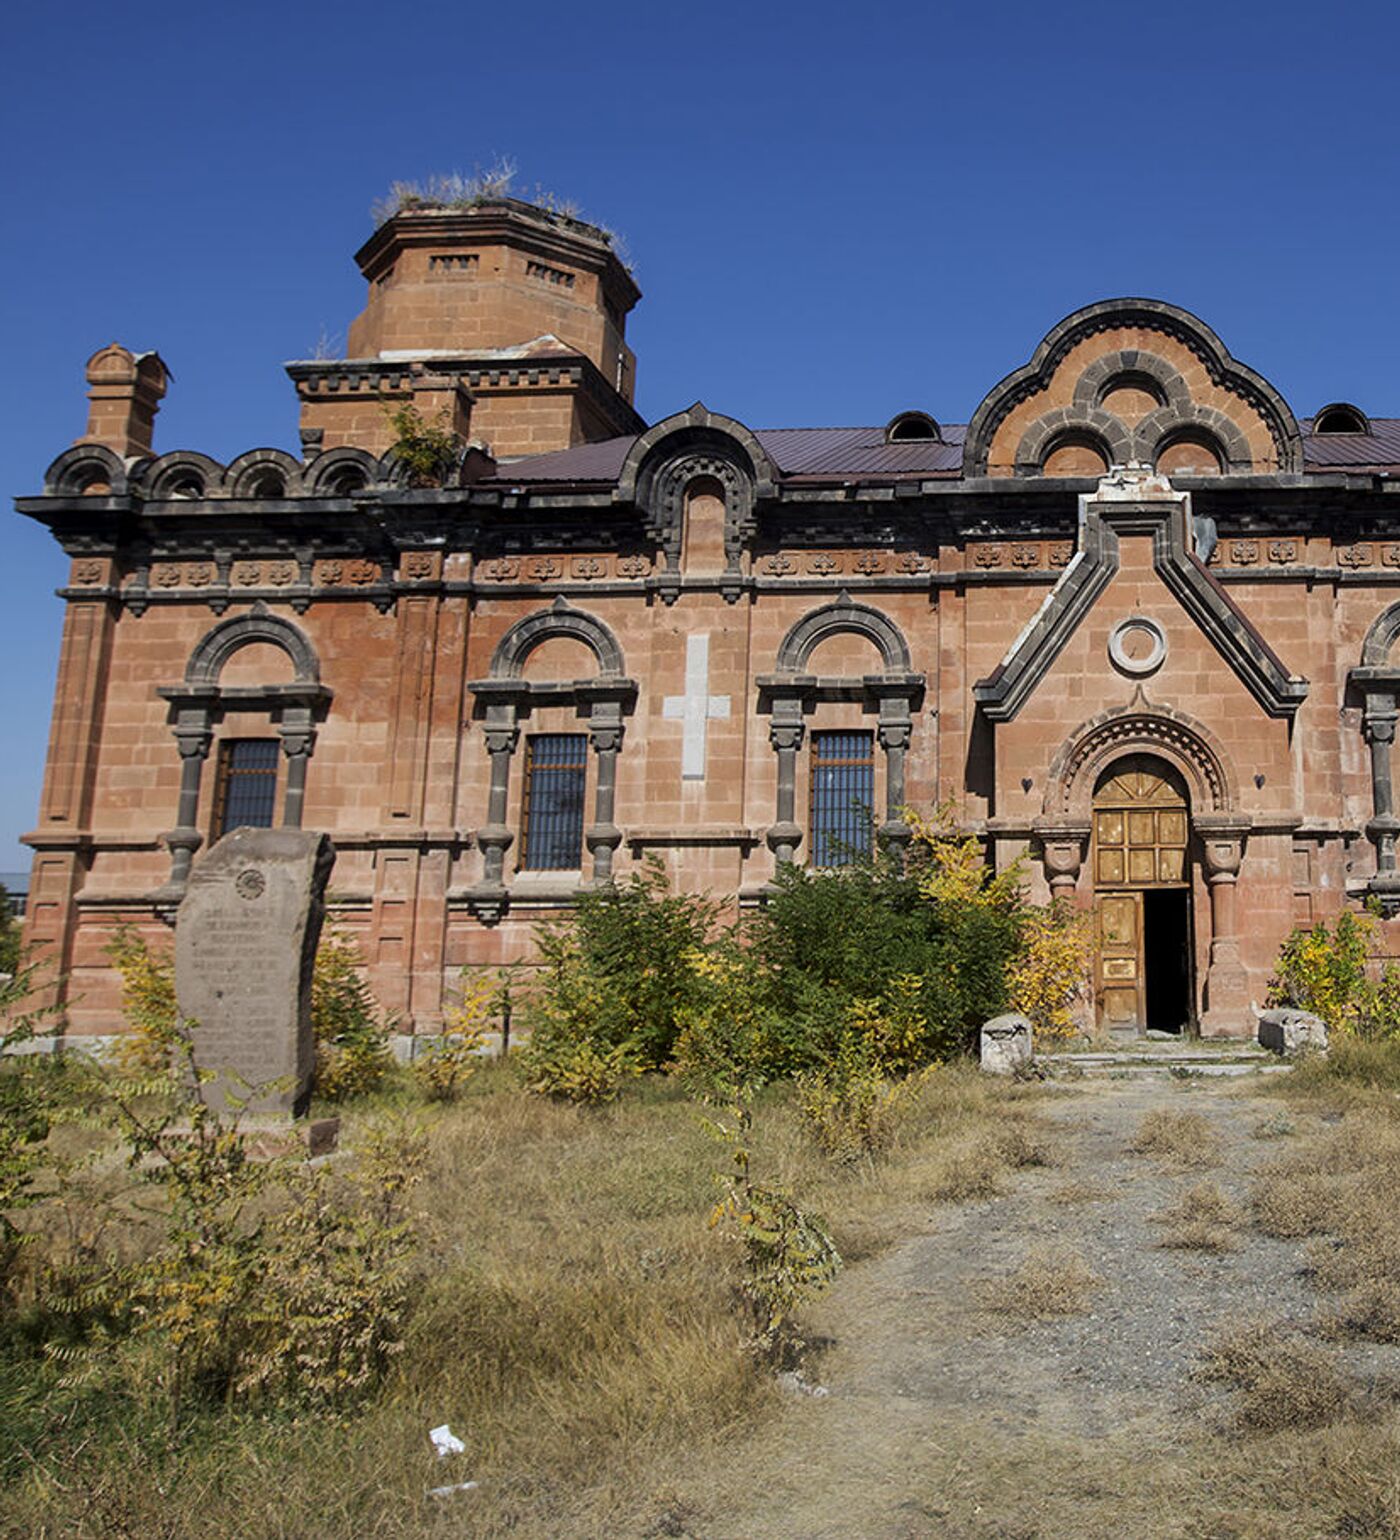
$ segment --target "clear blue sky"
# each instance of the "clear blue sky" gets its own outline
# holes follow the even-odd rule
[[[83,360],[108,340],[161,351],[176,377],[157,424],[157,450],[195,446],[225,461],[249,446],[296,446],[295,398],[280,366],[346,326],[363,301],[352,253],[370,231],[369,205],[393,181],[513,157],[523,193],[538,182],[625,235],[644,294],[628,333],[639,358],[639,409],[651,421],[698,398],[755,426],[880,423],[907,406],[956,422],[1068,311],[1098,298],[1138,293],[1184,304],[1281,389],[1301,416],[1340,396],[1377,415],[1399,415],[1400,99],[1395,80],[1400,11],[1394,4],[932,5],[554,3],[499,5],[303,0],[212,5],[72,3],[18,7],[8,20],[0,66],[5,241],[0,246],[5,318],[0,480],[9,495],[39,490],[45,465],[85,426]],[[61,619],[62,556],[41,528],[6,512],[0,598],[6,752],[0,758],[0,871],[29,864],[16,836],[34,825]]]

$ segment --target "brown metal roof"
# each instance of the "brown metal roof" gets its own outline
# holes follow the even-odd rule
[[[757,429],[756,437],[784,476],[890,479],[956,475],[961,469],[965,426],[944,424],[942,441],[920,440],[886,443],[883,427]],[[513,484],[614,482],[635,439],[627,436],[501,464],[494,480]],[[1400,419],[1371,419],[1372,433],[1311,435],[1311,421],[1302,422],[1305,467],[1321,471],[1355,469],[1400,470]]]

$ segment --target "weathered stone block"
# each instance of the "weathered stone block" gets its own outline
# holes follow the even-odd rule
[[[1258,1040],[1262,1047],[1281,1054],[1292,1055],[1307,1050],[1326,1052],[1328,1044],[1327,1027],[1321,1019],[1310,1013],[1296,1009],[1279,1008],[1264,1011],[1259,1017]]]
[[[980,1061],[983,1072],[1008,1075],[1013,1074],[1022,1066],[1030,1064],[1033,1054],[1032,1023],[1025,1017],[1015,1013],[1007,1013],[987,1021],[980,1030]]]
[[[181,1017],[198,1022],[194,1037],[196,1066],[215,1075],[200,1093],[210,1105],[223,1108],[233,1095],[252,1112],[300,1113],[309,1098],[314,1059],[310,1014],[311,976],[323,918],[323,894],[336,855],[328,835],[297,830],[244,828],[223,837],[194,868],[177,917],[175,956],[177,1000]]]

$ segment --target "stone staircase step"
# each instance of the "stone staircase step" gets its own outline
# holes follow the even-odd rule
[[[1224,1077],[1257,1073],[1280,1073],[1291,1069],[1291,1064],[1251,1044],[1225,1050],[1189,1049],[1147,1050],[1116,1050],[1036,1054],[1036,1061],[1054,1078],[1143,1078],[1175,1075],[1180,1078],[1199,1076]]]

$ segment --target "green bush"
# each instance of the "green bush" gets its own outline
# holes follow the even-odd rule
[[[379,1086],[394,1063],[388,1041],[394,1019],[381,1012],[362,974],[362,960],[356,943],[344,935],[332,933],[323,936],[315,961],[312,984],[312,1027],[316,1048],[315,1090],[332,1101],[368,1093]]]
[[[836,870],[815,872],[787,866],[775,876],[775,893],[748,932],[755,961],[770,979],[772,1008],[795,1023],[794,1059],[784,1069],[795,1073],[828,1060],[838,1050],[853,1003],[861,999],[912,1008],[918,1027],[901,1068],[932,1062],[961,1050],[981,1022],[1007,1008],[1008,972],[1020,950],[1022,905],[1012,888],[982,897],[929,897],[917,860],[906,870],[884,853]]]
[[[524,1014],[533,1054],[549,1056],[562,1046],[589,1043],[604,1050],[626,1048],[644,1069],[657,1069],[669,1063],[685,1013],[700,991],[697,966],[719,917],[719,905],[699,895],[672,895],[664,868],[653,860],[625,881],[582,894],[571,920],[539,928],[538,940],[543,966]]]
[[[13,900],[4,885],[0,883],[0,974],[14,975],[20,971],[20,944],[21,924],[15,912]]]

